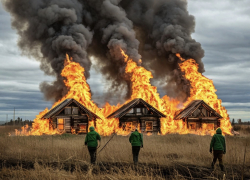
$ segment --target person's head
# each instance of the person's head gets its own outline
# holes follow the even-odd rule
[[[138,128],[136,126],[135,131],[138,131]]]
[[[90,131],[94,131],[95,129],[92,125],[89,129]]]
[[[216,130],[216,134],[222,134],[222,132],[221,128],[217,128]]]

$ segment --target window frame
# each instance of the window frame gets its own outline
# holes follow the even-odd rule
[[[57,118],[57,129],[60,131],[65,131],[65,118]],[[63,129],[59,129],[59,125],[63,125]],[[63,123],[59,123],[59,119],[62,119],[63,121]]]
[[[71,106],[69,107],[65,107],[64,110],[64,114],[67,115],[71,115],[72,113],[72,107]],[[70,113],[68,114],[66,113],[66,109],[70,109]]]
[[[193,130],[196,131],[197,127],[197,123],[193,122],[188,122],[188,128],[189,130]],[[194,129],[190,128],[190,125],[195,125],[195,128]]]
[[[125,128],[126,132],[128,130],[132,131],[133,123],[134,122],[125,122],[125,126],[126,124]],[[130,128],[128,128],[127,124],[130,124]]]
[[[71,114],[74,115],[78,115],[79,113],[79,107],[72,107],[71,110]],[[76,110],[77,108],[77,114],[73,114],[75,108]]]
[[[129,110],[128,114],[134,114],[135,112],[134,113],[134,108],[133,108]]]
[[[214,126],[215,127],[214,123],[204,123],[202,124],[206,124],[206,130],[210,131],[214,131],[215,130]],[[208,125],[212,125],[213,127],[213,129],[208,129],[208,127],[207,129]]]
[[[145,131],[153,131],[153,121],[145,121]],[[152,130],[147,130],[147,123],[152,123]]]
[[[79,131],[84,133],[88,133],[88,123],[79,123],[77,124],[78,128]],[[86,126],[85,131],[82,131],[81,126]]]

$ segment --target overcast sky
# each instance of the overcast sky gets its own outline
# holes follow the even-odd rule
[[[222,100],[231,118],[239,119],[240,118],[244,121],[250,121],[250,0],[242,0],[238,1],[230,0],[211,0],[207,1],[195,0],[188,0],[188,9],[190,13],[196,17],[196,32],[192,35],[194,39],[202,44],[202,46],[205,51],[205,56],[203,59],[206,71],[204,75],[213,80],[216,88],[218,97]],[[9,14],[5,11],[0,2],[0,57],[1,61],[0,68],[0,121],[5,121],[8,113],[8,119],[12,119],[14,106],[16,109],[16,117],[21,117],[24,119],[34,119],[36,115],[46,107],[51,107],[51,103],[44,100],[43,95],[39,90],[39,84],[43,81],[52,81],[54,77],[45,76],[43,72],[39,69],[39,63],[33,59],[21,55],[17,45],[18,36],[16,35],[15,31],[11,29],[11,19]],[[91,77],[88,81],[94,94],[93,98],[96,102],[101,103],[100,99],[101,93],[105,88],[105,81],[93,68],[91,71]]]

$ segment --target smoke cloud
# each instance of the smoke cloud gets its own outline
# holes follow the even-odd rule
[[[187,12],[187,0],[156,0],[158,1],[150,0],[135,0],[127,1],[123,0],[121,4],[127,13],[129,19],[133,21],[134,24],[134,28],[140,41],[140,47],[139,52],[142,54],[143,66],[152,71],[156,80],[166,80],[167,82],[165,88],[167,94],[172,97],[175,97],[184,102],[189,95],[190,87],[189,82],[183,77],[181,72],[178,68],[178,64],[181,61],[174,55],[179,52],[183,58],[193,58],[199,65],[199,72],[204,72],[204,66],[202,59],[204,56],[204,51],[201,47],[201,44],[192,39],[191,35],[194,31],[195,25],[195,18]]]
[[[189,95],[189,82],[183,78],[182,74],[178,68],[179,59],[174,55],[179,52],[183,58],[194,58],[199,65],[199,71],[204,73],[204,67],[201,59],[205,54],[199,43],[192,39],[191,35],[194,31],[195,23],[194,17],[187,12],[187,0],[120,0],[21,0],[17,1],[13,0],[5,0],[3,3],[12,16],[12,25],[20,36],[18,44],[24,55],[32,56],[41,62],[41,69],[48,75],[55,75],[56,81],[51,84],[45,82],[41,83],[40,87],[46,98],[50,100],[57,100],[67,93],[67,90],[60,75],[63,65],[66,53],[73,57],[73,60],[80,63],[86,70],[85,75],[88,79],[91,65],[89,57],[94,56],[98,62],[96,67],[110,83],[110,88],[109,95],[123,87],[127,92],[127,99],[130,95],[130,83],[128,75],[125,75],[125,64],[122,56],[120,52],[121,47],[136,63],[141,57],[143,61],[142,66],[152,71],[156,80],[159,80],[167,84],[164,88],[167,94],[173,97],[177,97],[184,102]]]
[[[19,36],[18,45],[24,55],[31,56],[41,62],[40,68],[48,75],[52,75],[56,77],[56,81],[51,84],[44,82],[40,84],[40,89],[44,94],[46,99],[55,101],[61,98],[68,91],[63,82],[63,79],[60,75],[63,68],[66,53],[73,57],[74,61],[78,62],[85,68],[86,72],[85,76],[89,78],[89,72],[91,65],[91,63],[88,57],[86,49],[92,41],[93,33],[87,27],[82,24],[82,4],[75,0],[22,0],[18,1],[14,0],[7,0],[2,2],[7,10],[12,14],[12,27],[15,28]]]

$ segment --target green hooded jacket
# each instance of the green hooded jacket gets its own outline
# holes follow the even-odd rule
[[[210,152],[213,150],[211,149],[216,150],[222,150],[224,153],[225,155],[226,151],[226,145],[225,138],[222,134],[222,131],[219,127],[216,131],[216,135],[215,133],[214,136],[212,138],[210,145]]]
[[[137,131],[134,131],[131,135],[129,139],[129,143],[130,142],[132,146],[143,146],[143,138],[142,134]]]
[[[90,132],[88,133],[87,134],[85,138],[85,145],[87,145],[89,147],[97,147],[98,143],[97,144],[97,140],[101,140],[101,138],[99,134],[95,131],[94,132],[94,127],[90,127]]]

